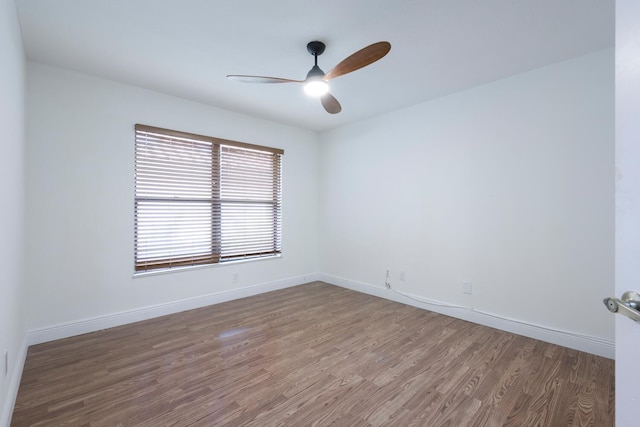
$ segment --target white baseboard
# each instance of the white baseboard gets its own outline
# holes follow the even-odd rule
[[[314,281],[319,280],[319,273],[311,273],[303,275],[276,281],[229,290],[214,293],[126,311],[65,323],[28,331],[27,336],[27,345],[33,345],[87,333],[157,317],[215,304],[299,285]]]
[[[7,391],[6,400],[0,409],[0,426],[9,427],[11,422],[12,415],[18,392],[28,348],[26,340],[24,339],[17,355],[15,365],[13,366],[12,373],[9,383],[9,387]]]
[[[589,353],[608,358],[614,359],[615,351],[615,346],[613,341],[600,338],[587,336],[580,334],[528,323],[514,319],[510,319],[494,314],[478,311],[469,307],[451,306],[444,303],[441,305],[436,302],[432,303],[418,301],[426,298],[416,295],[406,294],[402,295],[398,293],[381,286],[377,286],[325,274],[320,274],[318,280],[334,285],[409,305],[490,327]]]

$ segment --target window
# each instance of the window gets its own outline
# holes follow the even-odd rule
[[[282,150],[147,126],[137,124],[135,128],[135,214],[134,237],[135,267],[136,272],[273,256],[281,253],[281,164]]]

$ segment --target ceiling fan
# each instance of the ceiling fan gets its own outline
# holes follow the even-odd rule
[[[357,70],[373,63],[385,56],[390,51],[391,47],[389,42],[383,41],[372,44],[354,53],[343,60],[326,74],[318,67],[318,56],[324,52],[325,48],[325,43],[318,41],[312,41],[307,44],[307,49],[310,54],[314,56],[314,65],[308,73],[304,80],[297,80],[273,77],[244,75],[227,75],[227,78],[241,82],[256,83],[303,83],[305,92],[312,96],[320,97],[322,105],[328,113],[335,114],[340,112],[342,108],[339,102],[329,92],[329,86],[327,81]]]

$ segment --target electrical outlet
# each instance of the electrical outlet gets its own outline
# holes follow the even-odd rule
[[[391,271],[390,267],[387,267],[386,271],[385,282],[385,287],[388,289],[392,288],[391,287]]]
[[[472,294],[472,283],[468,282],[463,282],[462,285],[462,292],[465,294]]]
[[[406,275],[405,271],[400,271],[399,274],[399,280],[402,281],[406,281]]]
[[[239,279],[239,274],[236,272],[235,271],[232,275],[232,283],[234,284],[238,283]]]

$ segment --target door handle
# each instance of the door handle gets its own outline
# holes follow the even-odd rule
[[[605,298],[603,302],[610,312],[622,314],[637,322],[640,322],[640,294],[634,291],[626,291],[620,299],[614,298]]]

